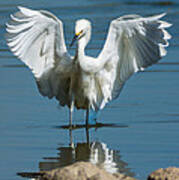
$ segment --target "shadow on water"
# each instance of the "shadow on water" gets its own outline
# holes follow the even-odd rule
[[[160,6],[167,6],[178,5],[178,3],[177,2],[169,1],[159,1],[155,2],[155,1],[150,2],[150,1],[147,2],[143,1],[127,1],[126,4],[129,5],[140,5],[144,6],[145,5]]]
[[[129,126],[120,124],[108,123],[104,124],[106,123],[97,123],[94,125],[88,125],[88,127],[85,126],[87,125],[83,124],[76,124],[71,126],[69,125],[55,126],[55,128],[66,129],[70,129],[68,130],[72,129],[73,130],[82,128],[89,128],[87,129],[94,128],[96,129],[104,127],[115,128],[125,128]]]
[[[91,127],[87,128],[84,128],[84,129],[86,133],[86,141],[84,142],[78,142],[74,144],[73,137],[73,130],[76,130],[71,128],[67,128],[65,125],[64,129],[68,129],[69,130],[69,134],[70,140],[69,146],[59,147],[57,148],[58,152],[54,157],[45,157],[44,156],[43,161],[39,162],[39,172],[18,172],[17,175],[28,178],[38,178],[44,174],[44,171],[48,171],[56,168],[60,168],[74,163],[78,161],[83,161],[90,162],[106,170],[107,172],[112,173],[117,173],[117,172],[125,174],[129,176],[134,177],[135,175],[131,170],[131,169],[127,167],[128,165],[127,163],[122,160],[121,161],[121,156],[119,150],[114,150],[109,148],[104,142],[96,141],[90,141],[90,134],[89,132]],[[101,124],[100,127],[106,127],[106,125],[102,126]],[[110,126],[114,128],[114,125]],[[108,127],[111,125],[107,125]]]

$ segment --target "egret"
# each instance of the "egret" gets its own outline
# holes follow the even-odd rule
[[[91,37],[91,24],[89,20],[85,19],[76,20],[75,35],[72,41],[71,46],[77,41],[75,57],[73,57],[68,53],[64,38],[63,25],[62,21],[48,11],[41,10],[37,11],[22,7],[18,7],[19,11],[12,15],[10,21],[6,24],[7,36],[7,43],[12,52],[32,70],[40,93],[50,99],[54,97],[58,100],[60,105],[69,107],[69,124],[72,125],[72,116],[74,108],[86,110],[86,126],[95,122],[90,120],[90,111],[98,112],[99,110],[103,109],[106,104],[118,97],[126,81],[133,74],[159,61],[166,53],[165,47],[168,47],[168,41],[171,37],[169,33],[164,29],[172,26],[168,22],[160,20],[165,14],[165,13],[149,17],[144,17],[137,15],[126,15],[113,20],[110,24],[105,44],[97,58],[90,57],[85,54],[85,48]]]

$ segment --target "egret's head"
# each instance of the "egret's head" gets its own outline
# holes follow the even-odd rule
[[[75,31],[75,35],[70,45],[71,46],[73,45],[76,40],[78,40],[82,39],[86,40],[86,44],[90,39],[91,33],[91,25],[90,21],[89,21],[86,19],[83,19],[76,21]]]

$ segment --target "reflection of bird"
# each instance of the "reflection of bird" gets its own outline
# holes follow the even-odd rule
[[[51,157],[45,157],[44,156],[43,161],[39,162],[39,168],[40,172],[34,173],[36,172],[20,172],[17,174],[23,177],[29,177],[33,178],[38,177],[45,171],[48,171],[53,169],[60,168],[67,166],[79,161],[83,161],[90,162],[95,165],[105,170],[110,173],[118,173],[118,172],[132,177],[135,175],[128,166],[128,163],[127,163],[121,159],[120,151],[118,150],[114,150],[108,147],[108,145],[103,142],[97,141],[90,142],[90,135],[89,130],[88,128],[84,129],[86,130],[86,141],[84,142],[78,142],[74,143],[73,138],[72,130],[73,129],[69,128],[69,134],[70,142],[69,146],[60,146],[60,147],[56,149],[59,151],[57,157],[56,155]]]
[[[87,143],[79,143],[75,144],[74,148],[68,147],[60,147],[58,150],[60,151],[58,157],[49,157],[43,158],[46,160],[39,163],[40,172],[41,171],[45,171],[54,169],[59,167],[63,167],[76,162],[79,161],[87,161],[104,169],[108,172],[113,174],[119,172],[125,174],[125,175],[134,176],[134,173],[130,171],[132,170],[126,166],[128,166],[128,164],[122,160],[120,155],[119,152],[108,148],[106,144],[101,142],[93,142],[89,144]]]
[[[91,23],[85,19],[76,21],[75,36],[71,44],[77,39],[76,57],[71,57],[68,53],[65,45],[62,22],[52,14],[46,11],[37,11],[19,7],[19,12],[11,16],[11,20],[7,25],[7,37],[8,45],[14,54],[20,58],[32,71],[35,77],[40,93],[44,96],[51,98],[56,97],[62,106],[67,105],[70,109],[70,124],[72,124],[72,114],[74,106],[78,109],[86,109],[86,122],[88,125],[89,116],[89,110],[93,110],[96,112],[104,107],[106,103],[118,97],[125,82],[133,73],[142,70],[152,64],[157,62],[161,57],[166,55],[165,47],[169,45],[167,41],[171,36],[163,29],[170,26],[169,23],[160,20],[165,14],[144,18],[137,15],[131,15],[123,16],[112,21],[109,28],[109,32],[103,49],[97,58],[86,56],[84,50],[91,37]]]

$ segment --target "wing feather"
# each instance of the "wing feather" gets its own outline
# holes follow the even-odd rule
[[[7,43],[13,53],[27,65],[32,71],[36,79],[39,90],[41,94],[50,98],[55,97],[64,104],[66,100],[67,96],[68,95],[64,96],[69,92],[65,92],[69,85],[69,77],[71,65],[72,60],[67,51],[65,44],[63,32],[63,24],[59,19],[49,12],[45,11],[39,11],[28,9],[23,7],[19,7],[19,11],[13,15],[10,16],[11,20],[6,24],[7,28]],[[64,88],[62,84],[66,84]]]
[[[162,14],[146,18],[136,15],[131,15],[123,16],[112,21],[110,25],[109,30],[105,44],[103,49],[98,57],[98,61],[105,61],[105,66],[98,72],[96,76],[101,87],[103,96],[103,100],[101,100],[101,109],[109,101],[118,97],[126,81],[132,74],[145,68],[153,64],[158,62],[167,53],[165,49],[168,45],[168,41],[172,36],[164,29],[171,26],[171,23],[166,22],[159,19],[166,15],[164,13]],[[108,92],[106,89],[107,86]]]

